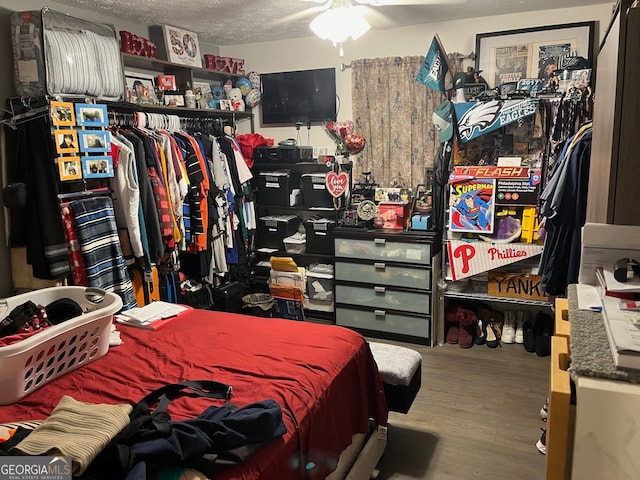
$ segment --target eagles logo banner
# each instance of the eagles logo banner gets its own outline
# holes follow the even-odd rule
[[[420,69],[416,77],[416,81],[425,85],[428,87],[446,94],[445,77],[450,68],[448,63],[448,59],[437,34],[436,34],[433,39]]]
[[[456,116],[458,120],[458,132],[460,141],[463,143],[519,120],[536,112],[538,102],[538,98],[526,98],[528,99],[506,100],[494,100],[483,102],[473,102],[455,103],[454,105]]]

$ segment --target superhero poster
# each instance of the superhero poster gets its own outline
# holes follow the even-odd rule
[[[493,233],[494,225],[495,197],[495,179],[483,179],[470,179],[450,184],[450,231],[457,232]]]

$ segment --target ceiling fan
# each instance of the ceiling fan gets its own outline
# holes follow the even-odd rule
[[[310,7],[282,19],[287,22],[296,21],[313,14],[319,14],[308,24],[312,31],[320,38],[330,40],[334,45],[340,47],[340,56],[343,56],[342,43],[349,38],[356,40],[371,28],[370,19],[379,28],[389,28],[395,26],[392,17],[382,12],[392,7],[409,6],[420,6],[442,4],[459,4],[466,3],[466,0],[301,0],[305,2],[315,3],[319,5]]]

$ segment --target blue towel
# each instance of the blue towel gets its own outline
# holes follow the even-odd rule
[[[69,206],[74,217],[76,224],[89,285],[117,294],[123,299],[123,311],[138,306],[133,290],[131,280],[123,256],[118,236],[111,197],[95,197],[71,202]]]

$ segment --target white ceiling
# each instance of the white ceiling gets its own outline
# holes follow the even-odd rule
[[[313,35],[308,25],[317,13],[308,12],[309,8],[319,5],[310,1],[292,0],[57,0],[61,3],[103,12],[109,16],[137,22],[144,25],[170,25],[196,32],[200,38],[212,44],[222,46],[309,37]],[[496,15],[611,3],[601,0],[408,0],[403,3],[423,3],[423,5],[406,5],[370,7],[366,17],[374,29],[385,29],[443,21]],[[554,24],[552,17],[548,24]]]

